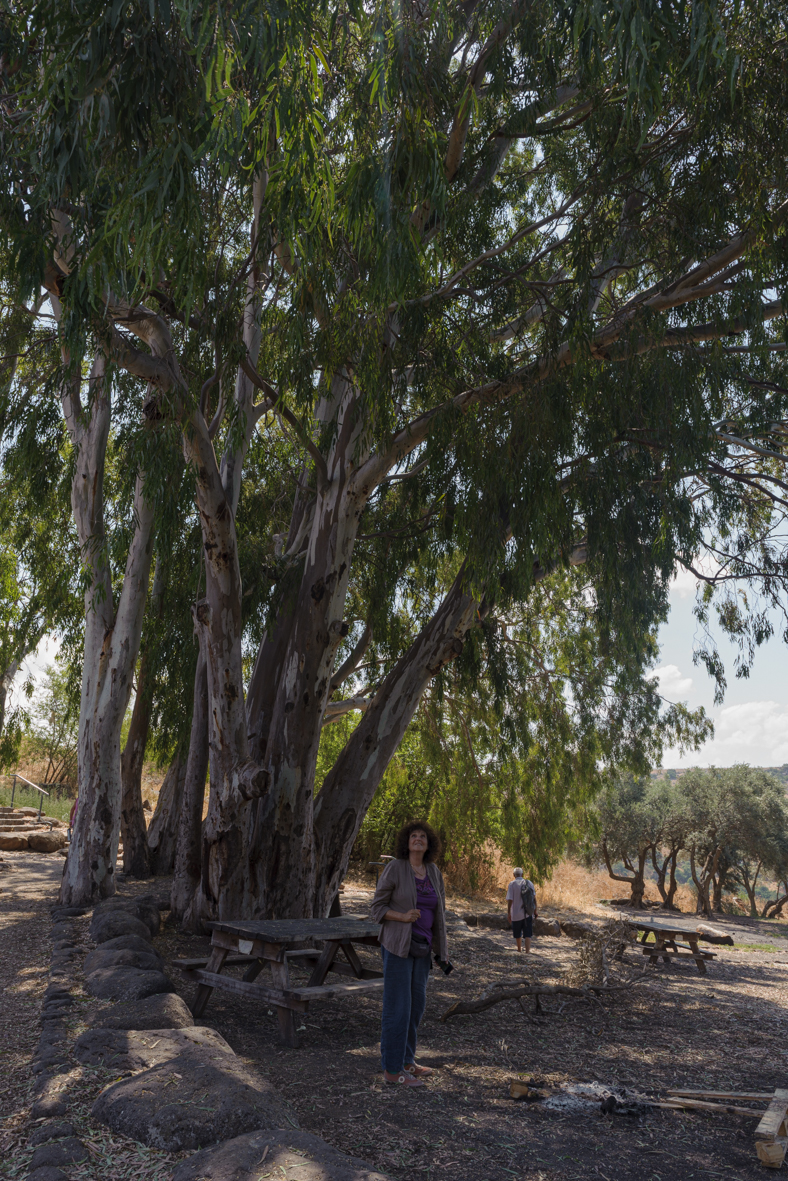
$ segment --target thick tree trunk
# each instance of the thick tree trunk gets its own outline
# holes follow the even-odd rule
[[[131,691],[133,671],[139,649],[151,564],[153,512],[144,498],[142,478],[137,479],[134,505],[137,524],[129,550],[120,598],[115,612],[106,547],[103,507],[103,476],[110,421],[109,391],[105,387],[105,361],[99,354],[92,367],[89,411],[83,412],[79,396],[79,374],[64,395],[65,418],[77,451],[72,490],[72,508],[86,564],[92,573],[85,595],[86,620],[78,753],[79,808],[60,891],[60,901],[67,905],[87,905],[115,892],[114,875],[120,825],[121,798],[120,733]]]
[[[613,867],[613,862],[607,847],[606,842],[603,838],[601,847],[603,856],[609,876],[614,881],[626,882],[630,887],[630,894],[629,905],[636,909],[642,909],[645,890],[645,864],[649,851],[650,845],[639,851],[637,869],[625,856],[624,861],[625,868],[630,871],[628,875],[616,873]]]
[[[187,913],[200,882],[202,849],[201,842],[202,818],[208,760],[208,706],[207,667],[204,654],[200,651],[195,676],[190,744],[182,798],[174,876],[171,893],[171,914],[179,923]]]
[[[8,693],[19,667],[17,662],[13,661],[9,667],[0,676],[0,736],[2,735],[4,726],[6,707]]]
[[[657,885],[665,910],[677,910],[674,900],[678,884],[675,877],[677,862],[677,850],[671,850],[666,857],[658,859],[656,846],[651,847],[651,858],[653,867],[657,876]]]
[[[147,827],[141,794],[141,779],[152,705],[150,694],[146,692],[147,663],[143,657],[138,674],[137,693],[126,743],[121,760],[122,797],[121,802],[121,834],[123,850],[123,868],[125,875],[144,880],[152,875],[147,840]]]
[[[138,670],[136,696],[126,743],[121,760],[122,799],[121,808],[121,836],[123,848],[123,872],[134,878],[145,879],[152,875],[147,837],[147,826],[141,792],[141,781],[152,708],[154,676],[151,671],[149,653],[143,651]],[[151,590],[150,617],[154,617],[159,612],[164,591],[163,563],[157,561]]]
[[[314,914],[321,917],[326,915],[345,875],[351,851],[364,818],[387,767],[399,745],[427,686],[440,669],[460,654],[465,637],[482,610],[473,595],[466,590],[462,570],[438,609],[385,679],[325,780],[315,804],[315,855],[316,869]]]
[[[166,876],[173,872],[174,867],[181,805],[186,769],[186,761],[179,749],[173,757],[162,784],[154,813],[148,828],[147,839],[152,872],[158,876]]]
[[[637,867],[633,867],[634,875],[631,881],[630,886],[631,891],[630,904],[633,909],[644,909],[644,903],[643,903],[645,892],[645,865],[648,849],[641,849],[639,853]]]
[[[766,902],[763,907],[761,913],[761,918],[776,918],[780,916],[784,907],[788,901],[788,881],[784,880],[777,883],[777,897]],[[780,893],[780,885],[783,890],[782,896]]]
[[[214,501],[224,494],[214,480],[212,486],[198,474],[198,483],[206,561],[206,597],[194,610],[201,651],[205,653],[209,709],[210,794],[208,815],[204,826],[201,882],[183,922],[190,929],[198,930],[206,919],[257,912],[239,908],[240,900],[248,898],[248,885],[251,875],[246,837],[248,801],[263,792],[269,777],[249,756],[243,691],[242,652],[241,584],[234,520],[226,501],[218,505]]]
[[[691,874],[697,895],[697,913],[702,914],[708,918],[712,917],[709,895],[711,884],[715,875],[721,850],[717,849],[708,855],[702,868],[698,871],[696,856],[696,849],[693,844],[689,849]]]

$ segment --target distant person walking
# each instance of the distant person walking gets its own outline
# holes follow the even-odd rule
[[[426,985],[431,966],[431,950],[441,962],[448,960],[445,914],[445,893],[442,875],[434,862],[440,851],[439,837],[427,823],[412,822],[403,827],[396,840],[395,856],[381,873],[370,910],[370,917],[382,925],[380,940],[382,947],[384,983],[381,1040],[381,1058],[385,1082],[419,1087],[433,1070],[415,1063],[417,1032],[426,1004]]]
[[[535,886],[530,880],[524,877],[523,868],[517,867],[513,870],[514,880],[509,884],[506,897],[507,901],[508,917],[518,952],[522,952],[522,941],[524,937],[526,954],[531,952],[531,939],[533,935],[533,921],[538,915]]]

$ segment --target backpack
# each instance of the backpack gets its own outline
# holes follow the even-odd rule
[[[520,890],[525,914],[528,917],[534,917],[536,910],[536,896],[534,884],[526,878],[521,884]]]

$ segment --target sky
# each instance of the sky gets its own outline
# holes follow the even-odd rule
[[[671,585],[669,618],[660,631],[660,662],[656,671],[663,696],[673,701],[685,701],[692,709],[702,705],[715,723],[715,735],[698,750],[682,754],[667,748],[663,754],[664,767],[715,766],[721,767],[743,762],[756,766],[780,766],[788,762],[788,679],[786,675],[786,647],[777,628],[774,636],[758,650],[749,679],[736,679],[733,667],[737,649],[715,629],[713,633],[725,666],[728,685],[722,706],[714,706],[714,684],[702,665],[694,665],[692,656],[701,631],[692,611],[695,602],[696,580],[687,572],[682,572]]]

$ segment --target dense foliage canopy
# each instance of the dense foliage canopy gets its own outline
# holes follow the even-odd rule
[[[676,709],[660,721],[646,678],[671,573],[707,554],[711,580],[746,579],[775,603],[784,601],[785,318],[787,177],[785,14],[780,6],[609,0],[413,4],[124,2],[34,0],[0,10],[0,185],[5,439],[71,465],[73,510],[84,565],[85,615],[80,777],[84,799],[63,899],[109,893],[120,814],[119,733],[141,644],[156,672],[152,711],[172,741],[190,712],[210,730],[211,798],[199,863],[186,891],[194,923],[225,908],[269,914],[326,912],[374,793],[428,689],[421,724],[452,763],[442,728],[460,694],[469,705],[455,714],[480,733],[506,809],[542,799],[549,849],[564,822],[560,793],[579,800],[603,759],[643,752],[660,727],[689,725]],[[322,725],[353,709],[362,713],[314,798]],[[537,629],[550,666],[551,628],[561,633],[565,701],[535,673],[528,640]],[[184,797],[201,806],[208,748],[191,727]],[[721,618],[748,646],[769,635],[768,617],[749,617],[724,604]],[[144,604],[154,568],[162,575],[155,610]],[[589,613],[598,658],[589,657],[582,614]],[[509,741],[504,758],[491,729],[494,718]],[[723,685],[720,661],[708,650],[707,663]]]

